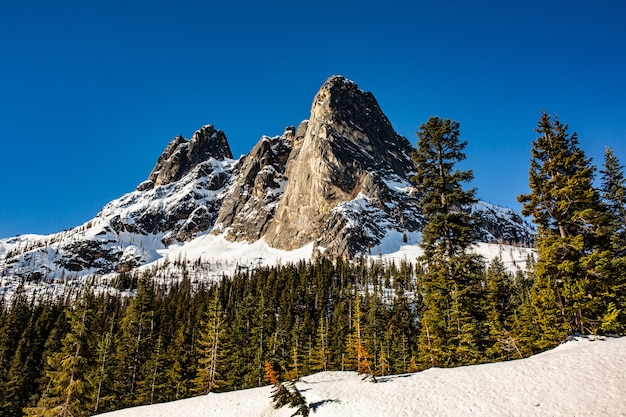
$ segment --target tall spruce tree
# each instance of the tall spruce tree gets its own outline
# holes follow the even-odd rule
[[[610,246],[611,257],[610,262],[604,266],[610,270],[606,273],[612,279],[604,294],[606,306],[606,310],[601,320],[600,326],[602,331],[622,334],[626,331],[626,196],[626,180],[623,167],[611,149],[607,147],[605,151],[604,165],[601,171],[601,193],[608,210],[609,222],[612,232]]]
[[[143,379],[142,366],[147,360],[153,350],[155,340],[153,340],[154,330],[155,294],[149,276],[144,276],[138,282],[137,294],[131,300],[120,322],[120,334],[117,341],[115,360],[117,365],[114,384],[114,389],[119,398],[123,399],[123,406],[137,405],[137,392],[138,382]]]
[[[219,388],[223,382],[221,379],[221,371],[223,360],[223,348],[225,333],[225,320],[219,294],[218,288],[215,286],[213,297],[208,307],[206,317],[201,323],[197,347],[199,356],[197,377],[194,381],[195,391],[202,394],[206,394]]]
[[[541,116],[536,129],[538,136],[532,144],[529,177],[530,193],[517,197],[523,205],[522,214],[532,217],[538,229],[537,244],[539,258],[534,271],[536,281],[531,294],[531,303],[535,307],[539,325],[545,338],[543,348],[558,344],[567,332],[595,332],[597,328],[601,307],[598,301],[598,292],[606,278],[602,266],[610,254],[606,251],[610,232],[607,226],[606,211],[599,194],[593,185],[595,168],[579,146],[576,133],[568,134],[568,126],[544,112]]]
[[[411,180],[419,192],[421,200],[420,205],[426,223],[422,230],[422,246],[425,252],[421,259],[426,270],[421,283],[422,307],[419,313],[420,327],[420,355],[422,366],[450,366],[463,363],[474,363],[479,356],[481,330],[479,324],[482,315],[480,274],[484,264],[480,257],[467,253],[476,240],[474,223],[471,214],[471,204],[475,202],[475,189],[464,190],[463,185],[473,179],[473,172],[457,170],[454,165],[466,158],[464,150],[468,142],[460,142],[460,123],[432,116],[427,122],[419,126],[417,150],[413,155],[416,174]]]
[[[470,213],[471,204],[475,202],[475,189],[464,190],[462,185],[473,180],[473,174],[471,170],[462,171],[455,169],[455,165],[466,158],[464,150],[468,142],[460,142],[460,124],[454,120],[433,117],[419,127],[418,135],[417,151],[412,155],[416,171],[412,181],[420,193],[421,201],[420,206],[426,221],[422,231],[422,247],[425,252],[425,258],[449,258],[459,255],[465,255],[466,250],[476,241]]]
[[[92,293],[86,293],[73,309],[67,311],[68,318],[70,323],[70,330],[63,339],[61,350],[48,357],[49,368],[46,372],[49,381],[48,388],[35,407],[24,408],[24,412],[30,416],[55,417],[77,417],[91,415],[93,399],[93,387],[89,380],[89,374],[94,361],[93,348],[94,326],[94,298]]]

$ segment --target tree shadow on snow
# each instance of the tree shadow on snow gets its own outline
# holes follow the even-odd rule
[[[330,400],[325,400],[314,402],[309,404],[309,409],[314,412],[319,408],[324,405],[331,403],[341,403],[341,401],[340,400],[328,399]]]

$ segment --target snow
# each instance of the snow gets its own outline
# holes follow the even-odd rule
[[[401,261],[415,262],[416,259],[423,255],[423,250],[419,244],[421,240],[421,232],[406,233],[406,234],[393,230],[389,230],[378,246],[372,248],[371,253],[373,257],[379,257],[389,262],[395,262],[397,265]],[[471,252],[481,255],[488,264],[493,258],[500,258],[507,270],[514,273],[519,269],[525,271],[528,258],[534,256],[534,249],[501,244],[479,242],[471,248]],[[407,238],[406,244],[404,241],[405,234]]]
[[[277,265],[289,263],[296,263],[302,260],[312,259],[313,243],[292,251],[288,251],[272,248],[262,239],[252,243],[228,241],[224,233],[216,236],[207,234],[202,235],[183,245],[173,245],[168,248],[157,251],[162,258],[140,268],[147,268],[164,263],[166,259],[174,260],[180,257],[189,260],[195,260],[200,259],[209,263],[220,263],[225,265],[219,272],[220,277],[223,273],[231,276],[237,267],[252,265],[258,266],[265,265]]]
[[[378,383],[367,382],[354,372],[324,372],[305,377],[297,385],[312,410],[311,417],[328,417],[433,416],[444,417],[567,416],[599,416],[614,417],[626,415],[626,338],[576,338],[553,350],[522,360],[447,369],[434,368],[419,373],[380,377]],[[284,417],[291,416],[295,411],[286,407],[275,411],[270,400],[271,386],[253,389],[208,395],[162,404],[132,408],[104,414],[109,417],[214,416],[249,416]]]

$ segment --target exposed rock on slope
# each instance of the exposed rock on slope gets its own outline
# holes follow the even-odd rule
[[[138,190],[143,191],[161,185],[165,185],[179,180],[187,174],[201,162],[207,161],[211,158],[221,161],[233,158],[227,139],[223,132],[215,129],[212,125],[206,125],[194,133],[193,137],[188,141],[180,135],[173,139],[159,158],[154,168],[150,174],[148,180],[138,186]]]
[[[183,242],[211,229],[217,217],[225,189],[230,182],[232,168],[235,161],[229,159],[230,149],[223,133],[210,126],[205,126],[194,134],[190,142],[179,136],[172,141],[160,157],[148,180],[138,186],[136,190],[109,203],[90,221],[71,230],[47,236],[31,236],[0,241],[0,259],[4,251],[3,273],[22,277],[41,278],[71,272],[93,273],[100,274],[131,269],[156,258],[156,250],[176,241]]]
[[[509,208],[505,208],[481,201],[472,206],[472,214],[476,219],[479,226],[479,236],[481,241],[488,242],[497,242],[509,244],[519,244],[525,246],[531,246],[534,241],[535,232],[532,226],[513,210]]]
[[[282,136],[272,138],[263,137],[251,151],[248,155],[241,158],[234,168],[233,176],[234,180],[225,197],[220,210],[213,233],[226,233],[227,238],[233,240],[256,241],[263,236],[274,216],[275,209],[281,196],[287,179],[285,175],[285,166],[290,153],[295,136],[295,131],[293,127],[288,127]]]
[[[296,130],[289,126],[281,136],[262,138],[247,155],[234,162],[225,134],[208,124],[196,132],[189,141],[178,135],[169,143],[147,179],[133,191],[109,203],[90,221],[71,230],[47,236],[28,235],[0,241],[0,272],[2,276],[51,279],[68,273],[95,274],[127,270],[158,258],[157,251],[173,244],[183,244],[203,234],[222,234],[228,240],[254,242],[263,239],[275,248],[290,250],[313,244],[315,254],[349,257],[370,252],[374,248],[379,254],[386,239],[405,235],[418,236],[422,218],[418,209],[418,197],[408,180],[412,174],[413,164],[410,155],[414,149],[407,139],[396,133],[371,93],[360,90],[355,83],[334,75],[327,80],[314,98],[309,119],[301,123]],[[480,203],[472,207],[480,225],[479,233],[483,240],[517,243],[532,242],[533,229],[511,210]]]
[[[407,139],[395,133],[372,94],[359,90],[357,84],[335,75],[325,83],[315,97],[302,139],[296,141],[285,171],[288,181],[272,222],[265,237],[271,245],[284,249],[295,249],[313,241],[321,249],[331,255],[350,256],[378,242],[384,233],[380,226],[381,215],[387,218],[386,227],[415,230],[419,227],[418,218],[407,181],[412,169],[410,155],[412,148]],[[357,213],[347,213],[349,207],[357,208]],[[366,213],[375,214],[377,218],[367,218]],[[389,183],[402,185],[389,187]]]

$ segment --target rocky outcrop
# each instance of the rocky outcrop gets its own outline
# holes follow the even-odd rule
[[[368,245],[376,245],[376,237],[372,235],[363,236],[362,218],[350,219],[343,215],[340,205],[361,198],[368,205],[387,215],[402,228],[418,228],[418,221],[402,222],[402,208],[407,208],[411,197],[406,180],[412,169],[410,154],[413,149],[407,139],[397,134],[393,129],[372,94],[364,92],[354,83],[339,76],[333,76],[327,80],[315,97],[312,105],[310,117],[303,129],[302,139],[295,142],[285,170],[288,181],[265,238],[270,245],[287,250],[294,249],[313,242],[331,255],[351,256],[363,247],[367,239],[374,238]],[[389,187],[387,183],[404,183],[402,192]]]
[[[485,242],[500,243],[525,246],[529,247],[533,245],[535,236],[534,228],[517,213],[513,209],[500,207],[483,201],[479,201],[472,206],[472,215],[478,225],[478,235],[480,240]]]
[[[199,164],[212,158],[220,161],[233,158],[231,150],[226,138],[223,132],[215,129],[212,125],[206,125],[194,133],[191,140],[187,141],[184,137],[180,136],[175,137],[168,145],[159,158],[147,181],[140,184],[137,189],[141,192],[156,186],[165,185],[179,180]]]
[[[414,243],[422,226],[418,197],[409,181],[413,170],[413,162],[410,156],[414,149],[407,139],[396,133],[371,93],[360,90],[356,84],[339,76],[333,76],[326,81],[314,98],[309,118],[296,128],[290,127],[280,136],[262,138],[248,154],[235,161],[224,133],[207,124],[195,133],[189,141],[179,135],[171,141],[158,159],[148,178],[133,191],[109,203],[89,222],[70,230],[47,236],[25,236],[0,241],[0,274],[36,280],[65,274],[104,273],[129,270],[158,258],[157,251],[173,244],[182,244],[204,234],[222,234],[228,240],[253,242],[263,239],[276,248],[290,250],[313,244],[313,254],[348,258],[367,253],[380,253],[388,242],[409,235]],[[471,208],[479,226],[478,234],[482,240],[507,243],[530,244],[534,235],[532,228],[514,211],[479,202]]]
[[[256,241],[264,235],[268,226],[274,217],[275,209],[282,195],[287,180],[285,176],[285,167],[292,148],[293,143],[296,138],[296,133],[294,127],[288,127],[282,135],[273,138],[263,137],[247,156],[242,157],[235,167],[233,175],[234,180],[224,198],[213,233],[217,234],[225,232],[228,239],[233,240]]]

